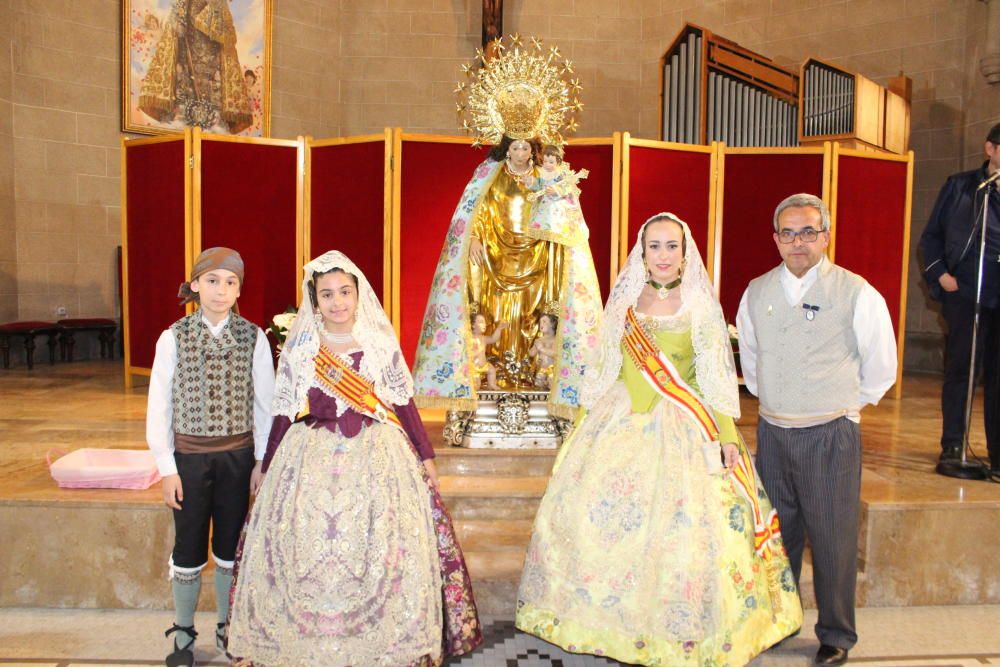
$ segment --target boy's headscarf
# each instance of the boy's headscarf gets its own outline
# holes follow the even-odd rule
[[[224,247],[214,247],[205,250],[199,255],[192,269],[189,281],[181,283],[178,293],[181,305],[191,302],[199,303],[198,293],[191,290],[191,282],[197,280],[199,276],[211,271],[221,269],[231,271],[238,277],[241,287],[244,280],[244,263],[240,255],[237,251]]]

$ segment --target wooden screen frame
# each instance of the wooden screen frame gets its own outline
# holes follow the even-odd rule
[[[190,130],[192,136],[190,158],[190,166],[192,187],[190,200],[192,245],[188,260],[192,263],[203,250],[201,233],[202,217],[201,205],[202,177],[201,163],[202,157],[202,143],[206,141],[213,142],[293,147],[297,148],[296,171],[296,257],[302,257],[304,253],[304,220],[306,171],[305,170],[305,138],[300,135],[295,140],[283,139],[233,136],[204,133],[197,127]],[[301,289],[303,266],[300,262],[296,269],[296,301],[301,300]],[[188,304],[190,313],[193,309],[193,304]]]
[[[193,191],[191,161],[192,132],[189,127],[181,134],[165,134],[142,138],[120,138],[120,160],[121,180],[120,193],[122,256],[122,319],[124,383],[126,390],[131,390],[134,386],[134,375],[151,377],[152,368],[134,366],[131,362],[131,331],[129,305],[129,282],[128,278],[129,260],[128,240],[127,157],[129,147],[181,141],[184,143],[183,160],[188,165],[184,170],[184,216],[185,273],[189,274],[193,265],[193,257],[191,251],[193,244],[191,205]],[[191,312],[191,305],[187,304],[186,312]]]
[[[906,196],[904,206],[904,219],[903,240],[900,252],[901,261],[899,316],[897,336],[897,369],[896,380],[892,390],[894,399],[902,398],[903,365],[907,314],[910,236],[912,221],[912,196],[914,169],[914,153],[912,149],[903,155],[846,148],[842,148],[839,144],[833,143],[831,152],[830,199],[827,203],[830,210],[831,224],[830,243],[828,249],[828,257],[835,262],[836,250],[837,194],[839,172],[839,158],[843,156],[892,162],[907,163],[906,180]]]
[[[386,127],[381,134],[374,134],[322,139],[317,140],[310,136],[304,136],[303,193],[303,220],[301,265],[303,266],[311,260],[311,221],[312,209],[311,182],[312,148],[382,142],[384,147],[383,190],[383,279],[381,299],[385,311],[391,314],[394,297],[392,270],[393,266],[392,246],[393,236],[393,129]],[[300,267],[299,286],[300,292],[302,279]]]
[[[633,146],[693,153],[708,154],[710,158],[710,173],[706,249],[706,270],[716,283],[714,274],[716,257],[718,256],[717,243],[717,223],[721,210],[721,164],[717,141],[708,146],[646,139],[632,138],[629,132],[623,132],[621,136],[620,157],[621,161],[620,190],[621,211],[619,217],[619,244],[617,260],[612,263],[613,269],[612,286],[620,268],[626,262],[630,241],[628,228],[630,187],[630,148]]]
[[[783,154],[800,155],[823,155],[821,200],[830,208],[831,198],[832,145],[827,141],[821,146],[779,147],[729,147],[723,142],[716,142],[717,160],[716,184],[717,206],[715,245],[713,249],[716,258],[720,256],[722,239],[725,232],[724,208],[725,161],[726,155],[779,155]],[[714,267],[710,273],[718,298],[721,274],[721,265]],[[832,260],[831,250],[833,235],[833,222],[831,216],[831,243],[827,250],[827,255]]]
[[[612,184],[611,215],[610,258],[609,293],[614,284],[621,265],[620,253],[618,249],[621,244],[622,211],[621,206],[623,186],[622,171],[623,139],[628,133],[614,132],[611,137],[576,138],[567,140],[567,146],[601,146],[608,145],[612,146]]]
[[[473,145],[473,140],[466,137],[417,133],[407,133],[401,128],[397,127],[392,130],[392,152],[390,158],[392,180],[390,196],[391,202],[391,233],[392,263],[391,310],[388,310],[397,338],[400,337],[400,280],[401,245],[397,240],[401,238],[401,213],[403,141],[412,142]]]

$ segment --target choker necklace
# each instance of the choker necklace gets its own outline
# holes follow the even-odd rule
[[[669,283],[665,284],[661,284],[651,279],[647,280],[647,284],[651,286],[657,290],[657,298],[660,300],[665,300],[669,295],[670,291],[680,285],[682,281],[681,277],[679,277]]]
[[[340,345],[349,343],[353,341],[353,337],[352,333],[333,333],[328,331],[324,328],[320,331],[326,339],[332,343]]]

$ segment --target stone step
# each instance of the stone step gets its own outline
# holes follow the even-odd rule
[[[449,476],[467,476],[518,477],[533,476],[546,477],[550,475],[556,454],[556,450],[473,449],[445,446],[435,448],[436,459],[435,463],[439,474]]]
[[[441,475],[440,480],[441,495],[455,522],[469,520],[533,520],[548,481],[547,477],[533,477],[447,476]]]
[[[522,549],[509,551],[464,551],[466,562],[474,583],[478,581],[505,580],[517,582],[519,581],[524,561],[525,551]]]
[[[497,519],[493,520],[457,520],[454,525],[458,538],[463,550],[478,552],[491,552],[524,551],[530,539],[533,521],[524,519],[512,520]]]

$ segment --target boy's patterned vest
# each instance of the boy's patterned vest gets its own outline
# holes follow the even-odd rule
[[[171,325],[177,348],[177,362],[172,389],[174,433],[205,437],[227,436],[247,433],[253,431],[253,358],[257,335],[257,326],[233,313],[217,338],[212,335],[199,312],[194,312]]]

